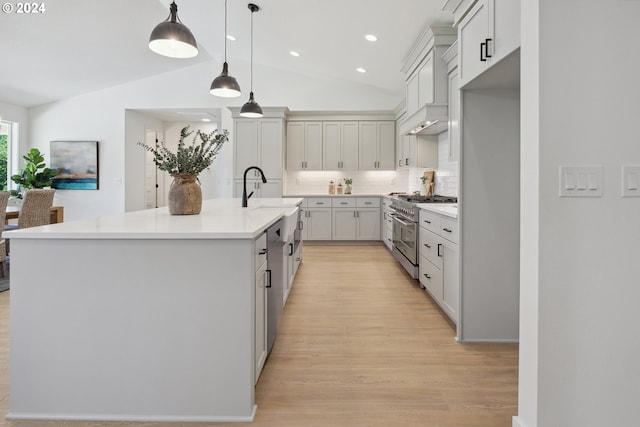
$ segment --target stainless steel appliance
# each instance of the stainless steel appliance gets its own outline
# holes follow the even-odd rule
[[[390,207],[394,212],[392,215],[393,219],[392,233],[393,235],[393,247],[392,252],[395,257],[413,278],[418,278],[418,258],[419,236],[418,230],[419,214],[419,209],[415,204],[422,203],[457,203],[457,197],[441,196],[438,195],[428,196],[399,195],[392,203]]]

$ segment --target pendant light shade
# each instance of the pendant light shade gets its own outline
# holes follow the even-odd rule
[[[251,81],[250,94],[249,101],[243,105],[240,112],[240,116],[245,117],[254,118],[258,118],[263,116],[263,112],[261,107],[259,105],[254,99],[253,86],[253,13],[259,11],[259,7],[255,4],[249,3],[248,6],[251,12],[251,64],[250,62],[251,70]]]
[[[177,6],[174,0],[170,6],[170,12],[169,17],[154,28],[151,34],[149,42],[149,48],[154,52],[161,55],[173,58],[190,58],[195,57],[198,53],[197,44],[195,38],[191,32],[179,19],[177,15]]]
[[[227,0],[225,0],[224,18],[225,20],[225,32],[224,45],[225,59],[222,71],[220,75],[214,79],[211,85],[210,92],[213,95],[221,97],[236,97],[241,95],[240,87],[237,81],[233,76],[229,75],[227,59]]]

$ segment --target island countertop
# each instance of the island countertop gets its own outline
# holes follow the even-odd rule
[[[196,215],[170,215],[167,207],[130,212],[118,215],[94,218],[19,230],[3,233],[7,238],[16,239],[83,239],[87,238],[100,239],[253,239],[266,229],[295,208],[302,202],[303,198],[272,198],[250,199],[248,208],[241,208],[241,199],[237,198],[213,199],[203,201],[202,212]]]

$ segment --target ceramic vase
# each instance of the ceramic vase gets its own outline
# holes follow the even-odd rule
[[[200,213],[202,205],[202,192],[200,186],[197,182],[197,175],[183,173],[185,174],[176,174],[169,190],[168,200],[169,211],[171,215],[191,215]]]

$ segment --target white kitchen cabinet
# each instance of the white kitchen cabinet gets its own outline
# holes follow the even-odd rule
[[[392,218],[391,214],[393,211],[390,207],[391,203],[391,199],[384,197],[382,199],[382,210],[381,223],[380,227],[382,240],[389,250],[392,250]]]
[[[331,240],[332,226],[332,221],[331,198],[315,198],[305,198],[301,207],[302,212],[301,214],[303,225],[301,236],[303,240]]]
[[[449,141],[448,145],[449,149],[448,156],[448,160],[451,162],[459,160],[460,144],[460,116],[461,94],[459,88],[460,83],[458,61],[458,46],[456,41],[451,47],[443,56],[447,64],[448,79],[449,101],[448,105],[449,111],[448,135]]]
[[[333,200],[332,217],[332,240],[380,240],[381,233],[380,212],[380,198],[337,198]]]
[[[282,197],[282,180],[270,180],[266,183],[263,183],[261,179],[247,179],[247,195],[253,192],[252,198],[278,198]],[[243,179],[238,180],[234,180],[234,197],[242,197],[243,191]]]
[[[359,170],[390,170],[395,169],[395,123],[392,121],[364,121],[359,123]]]
[[[479,0],[459,23],[458,30],[459,56],[459,71],[460,87],[464,86],[487,69],[501,60],[520,46],[520,0]]]
[[[260,167],[268,180],[282,180],[283,169],[284,125],[284,120],[277,118],[250,119],[242,118],[234,118],[234,179],[242,179],[246,168],[253,166]],[[259,178],[259,172],[255,169],[248,172],[247,178]]]
[[[286,154],[288,170],[322,170],[323,148],[323,127],[322,122],[287,122],[287,152]]]
[[[265,233],[256,240],[254,246],[254,255],[256,268],[255,277],[254,319],[254,326],[255,330],[254,339],[254,384],[257,383],[259,377],[267,357],[267,292],[268,280],[266,250],[267,246]]]
[[[344,170],[358,170],[358,147],[359,141],[358,137],[359,131],[358,122],[354,121],[346,121],[342,122],[338,121],[326,121],[322,123],[323,125],[323,168],[326,170],[333,170],[337,169]]]
[[[458,221],[424,209],[420,211],[419,248],[419,279],[421,283],[436,302],[451,319],[455,324],[458,320],[460,283],[459,278],[458,233]]]

